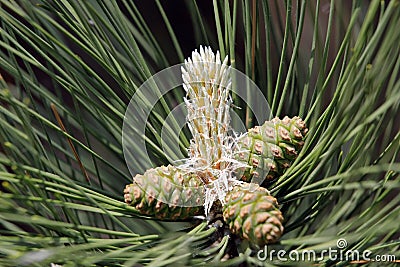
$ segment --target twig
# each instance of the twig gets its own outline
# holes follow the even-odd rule
[[[67,140],[72,151],[79,165],[81,170],[85,177],[88,183],[90,183],[90,179],[88,174],[81,161],[76,149],[75,148],[73,144],[71,139],[68,137],[67,136]],[[68,133],[65,127],[57,110],[55,105],[52,102],[51,104],[51,108],[56,119],[60,127],[63,132]]]

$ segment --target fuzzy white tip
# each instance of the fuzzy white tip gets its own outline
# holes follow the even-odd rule
[[[235,160],[233,152],[237,142],[237,137],[228,135],[230,129],[230,109],[232,102],[230,95],[231,83],[231,68],[227,65],[228,57],[221,62],[220,55],[218,51],[214,54],[210,47],[204,47],[200,46],[199,53],[196,49],[192,54],[192,57],[185,60],[185,64],[182,68],[183,87],[187,94],[184,100],[188,110],[187,123],[190,130],[193,136],[189,149],[190,158],[188,159],[179,167],[185,171],[197,173],[201,177],[206,177],[205,181],[205,212],[207,216],[213,204],[217,199],[224,204],[226,194],[236,185],[241,183],[234,175],[235,171],[239,168],[247,167],[247,165]]]
[[[187,123],[193,137],[189,151],[191,157],[201,158],[200,165],[211,165],[218,161],[222,155],[223,146],[226,144],[230,127],[230,106],[232,102],[229,92],[231,87],[230,69],[227,65],[227,56],[222,64],[219,52],[214,54],[210,47],[206,48],[200,47],[200,52],[194,51],[191,58],[185,60],[185,64],[182,70],[183,86],[187,94],[184,100],[188,109]]]

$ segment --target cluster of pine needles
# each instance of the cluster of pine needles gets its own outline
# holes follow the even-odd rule
[[[155,1],[149,10],[133,1],[0,0],[0,266],[194,266],[199,265],[222,266],[253,266],[302,264],[298,262],[258,259],[256,250],[243,240],[231,238],[215,224],[191,218],[179,221],[161,221],[125,204],[122,189],[133,180],[124,158],[121,139],[124,116],[129,101],[141,84],[160,70],[182,62],[199,45],[210,46],[221,53],[221,59],[229,54],[229,65],[242,71],[256,83],[268,101],[274,116],[301,116],[309,129],[303,148],[289,168],[267,188],[281,206],[285,230],[278,243],[268,246],[269,250],[320,251],[336,247],[338,238],[346,240],[348,250],[371,251],[373,255],[395,255],[399,261],[400,177],[400,127],[398,118],[400,105],[400,30],[400,1],[334,1],[227,1],[181,1],[178,9],[186,11],[188,32],[182,32],[170,7],[178,3]],[[148,166],[139,161],[131,163],[138,173],[144,173],[147,169],[169,164],[161,148],[161,129],[168,115],[185,95],[183,87],[161,97],[151,112],[144,137],[153,165]],[[254,115],[232,88],[232,99],[235,111],[248,130],[256,125]],[[303,264],[345,265],[350,261],[329,258],[327,254],[315,262]],[[191,134],[183,128],[178,145],[184,153],[190,145]],[[136,150],[137,157],[147,157],[146,151]],[[188,34],[193,37],[193,44],[183,38]],[[139,108],[148,108],[145,98]]]

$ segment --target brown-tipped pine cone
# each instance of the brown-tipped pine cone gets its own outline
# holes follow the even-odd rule
[[[124,192],[125,202],[138,210],[143,214],[166,220],[184,219],[204,213],[203,204],[204,192],[203,183],[197,175],[185,173],[173,166],[169,165],[167,167],[163,166],[148,170],[142,175],[135,175],[133,184],[126,185]]]
[[[282,225],[284,219],[280,210],[279,211],[277,200],[269,194],[269,193],[265,188],[253,183],[244,183],[244,184],[236,186],[227,194],[225,199],[226,203],[223,207],[223,216],[225,221],[228,225],[232,233],[239,235],[240,237],[248,240],[252,243],[261,246],[275,242],[279,239],[282,234],[284,229]]]
[[[248,133],[241,138],[238,142],[238,146],[235,154],[236,159],[240,161],[245,162],[252,167],[238,169],[237,173],[243,181],[250,182],[253,177],[259,182],[265,178],[267,183],[282,175],[286,169],[290,167],[291,163],[295,160],[304,144],[303,140],[308,130],[304,122],[301,118],[297,117],[290,118],[286,116],[282,120],[275,118],[270,121],[266,121],[262,126],[257,126],[253,128],[249,129]]]

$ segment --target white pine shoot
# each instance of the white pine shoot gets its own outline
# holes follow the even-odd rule
[[[182,69],[183,86],[187,94],[184,100],[188,109],[187,123],[193,137],[189,149],[189,158],[180,168],[196,173],[204,181],[206,190],[205,195],[205,211],[207,216],[214,201],[218,198],[224,205],[224,200],[227,192],[231,190],[233,186],[242,183],[234,177],[234,172],[237,168],[246,167],[246,165],[234,159],[233,151],[236,144],[236,137],[230,136],[228,133],[230,129],[230,108],[232,101],[229,93],[231,86],[231,68],[227,65],[228,57],[221,63],[220,55],[218,51],[215,55],[210,47],[206,48],[200,47],[200,52],[194,51],[191,58],[185,60],[185,65]]]

